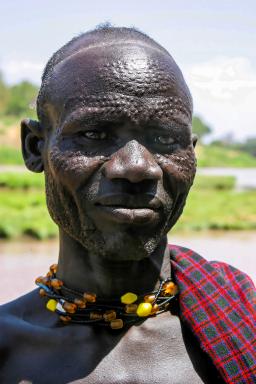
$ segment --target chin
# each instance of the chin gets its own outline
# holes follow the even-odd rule
[[[76,240],[80,242],[91,254],[96,254],[107,260],[118,261],[138,261],[148,257],[154,252],[163,238],[163,234],[161,230],[153,233],[136,233],[136,228],[126,228],[112,231],[104,232],[94,227],[94,230],[88,230],[88,222],[86,219],[86,226],[82,226],[82,230],[78,236],[75,236]]]
[[[165,237],[170,228],[167,223],[173,215],[173,211],[170,204],[169,210],[165,211],[158,225],[150,227],[146,225],[139,228],[136,226],[116,226],[106,229],[99,229],[97,225],[91,217],[86,214],[86,209],[77,202],[67,189],[55,184],[53,179],[48,179],[46,185],[46,192],[48,209],[51,216],[55,223],[70,237],[81,244],[89,253],[97,255],[107,260],[120,261],[130,261],[134,260],[138,261],[148,257],[153,253]]]

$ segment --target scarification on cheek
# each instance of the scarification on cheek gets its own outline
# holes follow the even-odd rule
[[[196,160],[193,149],[189,146],[187,149],[170,154],[160,155],[162,154],[156,154],[155,157],[157,162],[163,170],[166,177],[170,180],[172,185],[176,183],[178,188],[184,189],[188,191],[191,186],[193,182],[196,171]]]
[[[87,157],[80,152],[76,152],[67,150],[63,152],[59,151],[58,147],[53,147],[49,153],[49,157],[48,166],[50,170],[54,177],[61,178],[62,183],[72,185],[72,187],[79,186],[81,182],[86,182],[95,171],[102,166],[102,165],[106,160],[105,156],[101,156]],[[68,180],[68,182],[65,181]]]

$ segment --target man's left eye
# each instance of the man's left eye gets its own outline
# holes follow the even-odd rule
[[[88,138],[86,139],[97,140],[103,140],[107,138],[107,133],[102,131],[86,131],[82,133],[84,137]]]
[[[156,142],[161,144],[168,145],[172,144],[174,143],[174,139],[170,136],[159,135],[161,136],[157,136],[155,139]]]

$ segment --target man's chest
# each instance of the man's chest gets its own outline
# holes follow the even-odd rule
[[[84,328],[81,333],[78,328],[61,328],[65,331],[60,333],[60,329],[54,329],[44,335],[30,333],[19,342],[19,349],[7,359],[7,364],[3,372],[5,372],[6,383],[18,382],[22,379],[38,384],[64,383],[107,384],[123,384],[170,383],[184,384],[189,382],[195,384],[204,382],[195,370],[183,339],[182,330],[178,317],[165,313],[155,318],[149,319],[139,326],[133,326],[123,335],[112,335],[103,330],[96,330],[86,333]]]
[[[157,318],[153,319],[148,319],[144,324],[139,327],[133,327],[115,346],[109,353],[104,356],[90,373],[82,380],[76,383],[95,384],[101,383],[108,384],[138,384],[161,383],[186,384],[189,382],[195,384],[203,383],[199,376],[195,371],[186,349],[183,339],[179,319],[166,314],[159,323]]]

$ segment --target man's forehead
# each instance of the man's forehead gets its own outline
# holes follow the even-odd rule
[[[109,107],[115,104],[136,101],[137,109],[141,101],[148,100],[148,104],[159,105],[172,109],[176,108],[187,110],[187,115],[191,115],[192,109],[190,94],[179,68],[171,57],[166,53],[154,48],[143,45],[131,43],[88,47],[77,51],[58,64],[54,70],[50,83],[50,93],[48,101],[55,101],[66,110],[73,106],[94,105],[95,100],[103,105],[105,95],[105,107],[110,103]]]

